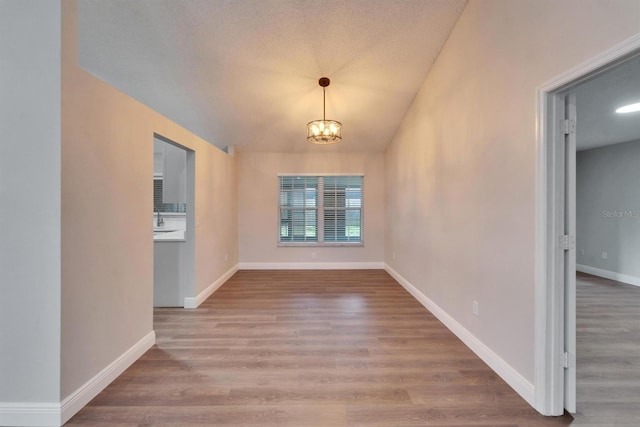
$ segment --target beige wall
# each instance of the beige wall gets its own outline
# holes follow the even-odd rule
[[[200,220],[196,230],[196,295],[237,263],[237,187],[235,159],[138,102],[77,67],[76,3],[72,0],[63,0],[62,122],[62,395],[63,399],[112,362],[152,330],[153,254],[152,221],[153,134],[157,133],[196,152],[196,218]]]
[[[640,31],[640,1],[471,0],[466,8],[386,153],[386,262],[532,383],[534,376],[534,199],[536,146],[535,126],[536,115],[535,92],[537,86]],[[480,302],[480,317],[472,315],[472,300]]]
[[[301,154],[241,152],[239,156],[239,227],[240,263],[249,263],[378,262],[383,262],[384,228],[384,157],[382,153],[355,153]],[[278,247],[278,215],[277,202],[279,174],[309,174],[364,173],[364,247],[302,247]],[[312,253],[316,253],[316,259],[312,258]],[[308,143],[302,140],[301,144]]]

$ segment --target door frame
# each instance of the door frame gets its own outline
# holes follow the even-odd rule
[[[565,167],[558,150],[564,147],[564,132],[560,132],[559,113],[564,111],[564,104],[560,109],[560,102],[564,103],[562,94],[572,87],[601,73],[619,64],[640,51],[640,33],[626,40],[549,80],[536,89],[536,174],[535,282],[535,407],[543,415],[562,415],[564,411],[564,369],[563,364],[565,319],[564,304],[564,277],[560,273],[558,264],[565,254],[559,243],[560,230],[564,230],[564,208],[559,206],[564,203],[564,178]]]

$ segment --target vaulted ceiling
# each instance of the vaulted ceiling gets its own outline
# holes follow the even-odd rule
[[[465,0],[79,0],[79,59],[83,68],[219,147],[238,146],[245,150],[275,152],[332,151],[383,151],[389,143],[466,4]],[[306,142],[306,122],[322,117],[322,89],[317,85],[320,76],[328,76],[332,82],[327,91],[327,118],[343,122],[343,142],[334,146],[315,146]]]

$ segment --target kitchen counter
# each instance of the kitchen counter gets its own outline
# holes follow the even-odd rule
[[[154,242],[185,242],[185,230],[180,229],[162,228],[154,228]]]

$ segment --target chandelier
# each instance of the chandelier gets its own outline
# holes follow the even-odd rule
[[[322,145],[339,143],[342,139],[341,135],[342,125],[340,122],[332,120],[326,120],[326,97],[325,92],[330,83],[330,79],[326,77],[319,78],[319,84],[323,89],[323,119],[311,121],[307,125],[307,139],[310,143]]]

